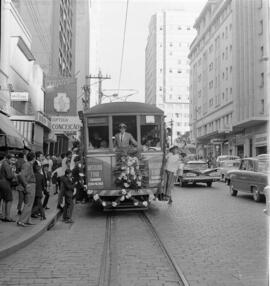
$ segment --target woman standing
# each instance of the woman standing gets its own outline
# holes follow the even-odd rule
[[[12,154],[8,154],[2,164],[0,169],[1,183],[0,187],[2,190],[2,198],[4,202],[4,209],[3,207],[4,212],[3,216],[2,221],[9,222],[14,222],[16,221],[12,219],[10,215],[11,207],[13,199],[12,190],[11,186],[12,182],[16,177],[15,176],[15,171],[13,167],[12,167],[15,163],[15,156]]]
[[[165,179],[164,192],[165,198],[168,198],[168,204],[170,204],[174,201],[172,201],[171,193],[174,186],[175,178],[176,175],[179,168],[180,162],[181,164],[179,153],[178,154],[179,149],[178,146],[174,146],[169,149],[169,152],[166,157],[165,174]]]

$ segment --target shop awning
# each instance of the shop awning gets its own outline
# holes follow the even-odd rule
[[[0,147],[14,148],[19,149],[24,149],[24,142],[23,138],[16,129],[16,128],[13,124],[9,119],[8,117],[1,113],[0,114],[0,136],[1,138],[0,143]]]

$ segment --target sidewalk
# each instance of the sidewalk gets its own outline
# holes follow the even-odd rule
[[[0,219],[0,259],[11,254],[16,251],[24,247],[29,244],[36,239],[52,226],[60,215],[60,211],[56,208],[58,195],[53,195],[53,192],[51,190],[48,204],[49,210],[45,210],[47,220],[43,220],[32,218],[32,222],[36,224],[36,225],[25,227],[18,227],[16,223],[2,222]],[[11,213],[11,217],[15,220],[19,219],[17,213],[18,191],[13,191],[13,201]]]

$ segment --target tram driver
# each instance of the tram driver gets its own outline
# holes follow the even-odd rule
[[[130,146],[131,144],[135,146],[137,146],[137,142],[130,133],[126,132],[127,129],[127,125],[124,123],[120,123],[119,126],[119,130],[120,132],[115,135],[115,143],[116,147],[121,148],[126,148]]]

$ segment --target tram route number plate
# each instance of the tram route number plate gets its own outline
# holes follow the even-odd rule
[[[89,186],[102,186],[104,185],[103,178],[103,165],[101,164],[92,164],[87,166],[89,182],[88,183]]]

